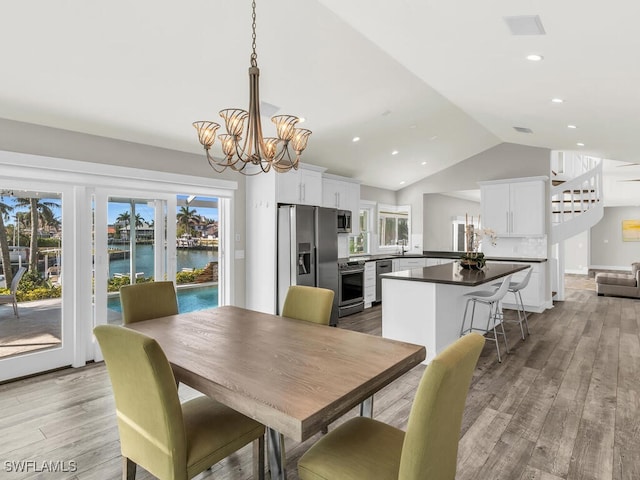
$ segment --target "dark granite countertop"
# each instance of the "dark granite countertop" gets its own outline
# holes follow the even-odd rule
[[[413,258],[435,258],[458,259],[462,256],[464,252],[444,251],[425,251],[421,254],[407,253],[404,256],[399,254],[387,254],[365,255],[356,255],[346,258],[338,259],[338,262],[357,259],[364,259],[365,262],[390,259]],[[486,256],[487,261],[540,263],[547,262],[547,258],[519,257],[498,257]]]
[[[398,280],[414,281],[465,286],[478,286],[531,267],[522,264],[502,263],[503,262],[487,264],[482,270],[470,270],[461,268],[457,262],[384,274],[380,277]]]

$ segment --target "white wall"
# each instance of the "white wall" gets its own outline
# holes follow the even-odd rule
[[[587,274],[589,267],[589,232],[588,230],[566,240],[565,239],[564,250],[564,255],[565,273],[580,274]]]
[[[425,194],[423,197],[423,225],[425,225],[423,239],[423,250],[428,251],[449,251],[453,250],[453,230],[452,223],[454,218],[461,217],[468,215],[477,219],[480,213],[480,203],[440,194]]]
[[[608,268],[630,270],[631,263],[640,261],[640,242],[622,242],[622,220],[640,220],[640,207],[633,207],[605,207],[603,217],[600,222],[590,229],[590,267],[597,268]]]

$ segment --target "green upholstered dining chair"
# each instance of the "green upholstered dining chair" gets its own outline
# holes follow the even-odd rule
[[[257,422],[205,396],[200,396],[181,404],[179,398],[174,376],[164,352],[154,339],[125,327],[112,325],[100,325],[93,330],[99,343],[111,381],[114,394],[123,463],[123,478],[134,479],[137,464],[161,480],[188,480],[247,444],[254,442],[254,478],[264,478],[264,426]]]
[[[479,333],[470,333],[456,341],[432,360],[424,373],[415,396],[406,432],[376,420],[365,417],[352,418],[322,438],[301,457],[298,464],[300,480],[353,480],[357,479],[396,480],[455,480],[457,451],[463,412],[473,372],[485,341]]]
[[[125,285],[120,288],[120,298],[122,310],[123,321],[124,325],[136,322],[150,319],[173,315],[178,313],[178,306],[176,294],[173,282],[169,281],[158,281],[128,285]]]
[[[281,316],[312,322],[320,324],[329,325],[334,296],[334,291],[329,289],[314,287],[294,285],[289,287],[282,310]]]

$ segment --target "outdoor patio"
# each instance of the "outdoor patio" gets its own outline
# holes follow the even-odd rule
[[[0,305],[0,359],[40,350],[55,348],[61,345],[61,299],[48,299],[18,303],[20,318],[15,317],[11,304]],[[120,313],[108,309],[108,323],[118,323],[122,320]]]

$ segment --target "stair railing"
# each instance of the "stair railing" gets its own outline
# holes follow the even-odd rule
[[[574,171],[592,167],[583,173],[562,183],[551,187],[552,219],[552,224],[559,224],[571,220],[590,209],[600,205],[602,194],[602,163],[599,159],[594,157],[580,156],[580,158],[572,158],[577,162],[571,167],[579,167]]]

